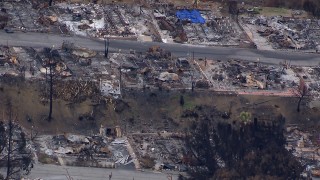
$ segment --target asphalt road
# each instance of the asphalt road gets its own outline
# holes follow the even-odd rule
[[[289,51],[265,51],[253,49],[248,49],[229,47],[213,47],[197,46],[182,44],[170,44],[151,42],[142,42],[119,40],[110,40],[110,52],[114,52],[119,50],[127,52],[131,49],[137,52],[144,52],[151,46],[156,45],[172,52],[177,56],[192,56],[193,51],[195,57],[199,57],[204,58],[204,57],[218,59],[218,60],[239,59],[251,61],[257,61],[259,57],[260,62],[274,64],[278,64],[286,60],[291,61],[291,64],[309,66],[319,65],[320,61],[320,54],[295,52]],[[61,47],[62,42],[65,40],[73,42],[78,46],[89,48],[98,51],[104,51],[104,43],[102,40],[92,39],[77,36],[65,37],[61,35],[38,33],[22,33],[24,32],[6,33],[2,30],[0,33],[0,44],[4,45],[15,46],[42,47]]]
[[[29,175],[24,178],[34,179],[39,178],[46,180],[68,180],[68,175],[74,180],[108,180],[111,173],[113,174],[111,180],[168,180],[169,174],[165,173],[161,173],[145,172],[125,170],[112,169],[98,168],[82,167],[62,166],[52,165],[48,165],[42,164],[44,165],[36,164]],[[172,175],[172,180],[178,179],[176,175]]]

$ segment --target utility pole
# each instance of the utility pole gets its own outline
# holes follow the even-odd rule
[[[48,120],[50,121],[52,118],[52,109],[53,93],[53,79],[52,66],[51,62],[49,62],[50,80],[50,102],[49,113]]]
[[[119,69],[119,74],[120,72],[119,79],[119,84],[120,98],[121,96],[121,92],[122,94],[121,90],[122,86],[122,64],[121,62]]]
[[[109,38],[105,39],[104,38],[105,46],[105,58],[108,58],[108,54],[109,50],[108,51],[109,47],[109,42],[110,44]]]
[[[139,11],[140,14],[138,15],[141,15],[143,13],[142,6],[141,4],[139,7],[140,13]]]
[[[194,90],[194,72],[192,72],[191,79],[191,89],[193,93]]]
[[[205,56],[205,68],[207,65],[207,60]]]
[[[192,53],[193,60],[194,62],[194,50]]]

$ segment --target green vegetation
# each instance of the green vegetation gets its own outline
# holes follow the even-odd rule
[[[292,12],[290,9],[283,8],[271,7],[262,7],[260,13],[261,15],[268,16],[275,16],[279,15],[284,16],[286,17],[291,16]]]
[[[183,108],[184,110],[188,109],[192,109],[197,105],[191,100],[187,101],[185,101]]]
[[[245,124],[251,121],[251,113],[247,112],[241,112],[239,118],[240,116],[241,121],[245,123]]]

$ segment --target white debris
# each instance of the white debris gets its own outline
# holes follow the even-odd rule
[[[125,165],[126,165],[130,164],[134,162],[134,159],[131,160],[124,164]]]
[[[116,139],[112,142],[110,143],[115,144],[127,144],[127,140],[126,139],[122,139],[118,138],[119,139]]]
[[[162,72],[159,76],[159,80],[164,81],[174,81],[179,80],[179,76],[177,74],[173,73],[166,72]]]
[[[100,85],[100,90],[102,95],[106,96],[110,95],[115,96],[117,96],[121,94],[119,85],[117,84],[112,83],[111,81],[105,80],[101,80]]]
[[[89,143],[89,141],[85,136],[81,135],[68,135],[65,137],[69,140],[68,141],[75,143],[73,142],[80,142]]]
[[[123,157],[118,159],[115,163],[118,164],[127,164],[127,161],[129,157],[129,155],[127,155]]]
[[[87,35],[86,31],[82,31],[78,29],[78,26],[84,23],[80,21],[81,22],[71,21],[67,21],[60,18],[58,18],[58,21],[61,23],[67,24],[66,25],[68,29],[69,30],[76,34],[77,35],[85,36]]]
[[[97,19],[93,20],[93,23],[89,25],[91,27],[96,29],[100,29],[104,28],[105,25],[104,18],[100,18],[102,19],[95,20]]]
[[[53,151],[51,149],[47,149],[43,152],[46,152],[44,153],[50,156],[53,155]]]
[[[56,153],[60,154],[64,154],[73,153],[73,149],[70,147],[64,147],[66,148],[62,147],[59,147],[58,150],[54,151]]]

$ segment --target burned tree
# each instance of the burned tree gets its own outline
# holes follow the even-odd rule
[[[229,13],[233,15],[237,15],[238,11],[238,8],[237,3],[239,3],[235,0],[229,0]]]
[[[33,166],[32,161],[32,154],[31,150],[27,148],[27,141],[26,136],[19,125],[14,122],[13,117],[12,106],[9,101],[7,104],[8,109],[7,110],[7,119],[8,123],[0,122],[0,143],[1,141],[0,150],[0,165],[7,168],[6,175],[6,179],[20,179],[21,173],[28,174]]]
[[[293,91],[296,97],[297,96],[299,99],[297,105],[297,112],[300,112],[300,107],[302,100],[306,97],[310,95],[310,93],[309,93],[307,85],[306,85],[304,80],[300,77],[300,79],[298,87],[293,90]]]
[[[208,112],[203,111],[197,111],[200,115],[197,123],[194,124],[195,128],[191,130],[186,138],[187,149],[186,156],[190,159],[188,163],[190,175],[195,179],[261,179],[261,177],[269,177],[266,179],[295,179],[299,178],[300,174],[303,170],[302,166],[295,158],[292,154],[285,149],[285,145],[286,141],[283,133],[284,123],[284,119],[275,119],[267,122],[263,121],[258,121],[255,123],[229,123],[225,121],[221,121],[221,112],[216,113],[217,116],[209,114],[212,110]]]
[[[207,179],[213,176],[216,171],[218,167],[217,161],[214,157],[216,156],[216,152],[214,148],[215,145],[210,141],[211,137],[211,135],[216,133],[210,130],[209,129],[209,125],[210,126],[208,121],[203,121],[193,130],[195,131],[187,135],[186,142],[188,151],[187,151],[189,158],[191,154],[191,156],[193,160],[191,161],[196,161],[197,166],[191,166],[190,171],[190,175],[196,179]]]
[[[49,110],[48,121],[50,121],[52,120],[53,102],[53,84],[54,70],[57,63],[57,59],[59,59],[60,58],[59,53],[55,50],[49,48],[45,48],[44,51],[48,59],[47,60],[44,65],[45,65],[46,69],[49,67],[49,75],[48,73],[49,79],[48,78],[49,84],[49,91],[50,89],[49,96]]]
[[[184,96],[182,95],[180,95],[180,99],[179,103],[180,101],[180,106],[182,106],[183,107],[185,103],[184,98]]]
[[[53,0],[49,0],[49,6],[52,6]]]

